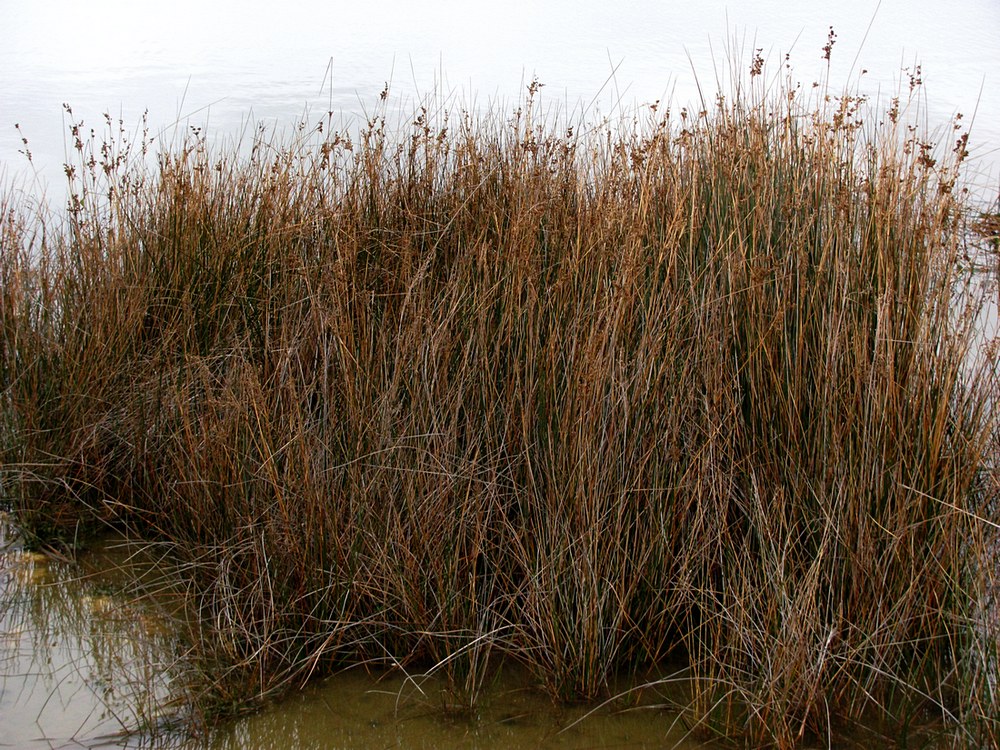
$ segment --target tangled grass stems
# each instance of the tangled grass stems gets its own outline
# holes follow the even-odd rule
[[[42,540],[60,536],[82,519],[114,523],[171,545],[198,592],[215,693],[228,704],[268,695],[353,662],[441,670],[448,676],[457,706],[473,706],[499,659],[522,661],[554,697],[569,700],[600,698],[615,674],[675,655],[688,660],[692,689],[685,720],[704,731],[783,748],[833,733],[875,711],[904,726],[915,710],[931,710],[969,747],[997,740],[996,568],[995,383],[984,354],[969,367],[977,300],[960,264],[966,207],[956,186],[965,149],[929,144],[907,126],[896,102],[879,123],[861,96],[831,96],[805,107],[794,88],[766,90],[752,79],[699,113],[659,108],[581,135],[539,114],[537,83],[510,117],[421,108],[409,133],[393,136],[379,112],[355,135],[336,131],[286,145],[258,136],[247,153],[214,153],[200,134],[160,156],[155,170],[83,141],[66,225],[24,211],[4,195],[0,250],[1,482],[24,527]]]

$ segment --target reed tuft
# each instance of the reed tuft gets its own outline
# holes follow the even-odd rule
[[[766,91],[757,65],[749,81],[698,114],[654,106],[614,125],[569,128],[541,110],[537,82],[511,116],[419,109],[409,131],[395,132],[381,110],[357,133],[325,131],[282,144],[260,132],[250,144],[216,153],[200,133],[159,156],[155,168],[115,137],[111,149],[80,139],[65,221],[0,196],[0,483],[23,526],[38,539],[72,538],[79,524],[111,522],[172,545],[198,592],[216,694],[231,702],[272,694],[351,661],[443,671],[451,681],[453,705],[471,707],[503,658],[523,662],[552,695],[568,701],[600,697],[616,674],[676,656],[688,663],[692,700],[680,708],[691,725],[752,744],[791,747],[877,715],[901,733],[922,710],[971,748],[1000,741],[996,598],[997,440],[991,414],[997,386],[985,351],[974,350],[979,299],[963,265],[967,207],[956,185],[965,151],[926,143],[908,128],[898,102],[880,118],[860,96],[828,96],[808,103],[794,87]]]

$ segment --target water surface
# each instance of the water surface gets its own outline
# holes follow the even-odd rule
[[[139,555],[134,547],[104,544],[72,561],[24,549],[0,531],[0,747],[33,748],[147,745],[148,736],[131,732],[165,726],[185,711],[183,643],[175,616],[178,610],[167,596],[152,596],[158,576],[148,555]]]
[[[673,681],[628,692],[628,696],[601,706],[558,707],[520,670],[508,668],[489,681],[485,695],[473,713],[453,710],[444,682],[433,676],[395,672],[380,674],[351,668],[252,714],[205,729],[188,705],[191,665],[186,659],[184,602],[163,574],[169,566],[124,539],[105,539],[72,561],[25,550],[9,538],[0,552],[0,747],[35,748],[159,748],[174,750],[246,750],[379,747],[500,749],[537,748],[678,748],[682,750],[705,750],[714,746],[694,740],[670,705],[682,698],[683,681]]]
[[[175,0],[166,6],[119,0],[48,0],[39,3],[0,3],[0,169],[9,176],[38,174],[50,186],[60,180],[71,119],[61,105],[72,104],[73,119],[101,129],[105,112],[134,129],[147,109],[152,130],[168,144],[192,127],[235,138],[252,122],[291,131],[300,119],[317,119],[330,109],[348,121],[370,111],[387,81],[404,108],[432,94],[474,109],[505,108],[521,97],[525,83],[536,77],[545,84],[544,101],[565,111],[607,114],[658,100],[689,106],[704,92],[710,100],[733,66],[744,79],[753,50],[761,48],[768,79],[781,78],[785,53],[790,55],[796,77],[808,84],[828,73],[835,90],[846,85],[882,99],[899,93],[920,65],[926,124],[933,131],[961,111],[973,128],[971,172],[985,191],[995,193],[1000,172],[1000,4],[993,0],[958,0],[944,4],[930,0],[843,0],[837,3],[768,1],[672,3],[643,0],[611,6],[595,0],[515,0],[509,3],[470,3],[453,0],[354,2],[302,0],[277,4],[260,0]],[[828,69],[822,53],[832,25],[837,35]],[[34,165],[25,164],[21,134],[28,136]],[[950,132],[939,130],[942,141],[950,141]]]

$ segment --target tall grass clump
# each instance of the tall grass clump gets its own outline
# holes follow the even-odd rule
[[[571,127],[540,109],[537,82],[510,116],[421,109],[401,133],[377,113],[357,132],[324,132],[284,143],[258,135],[247,148],[214,151],[200,134],[159,155],[155,169],[115,137],[109,148],[81,139],[68,210],[62,223],[4,197],[0,263],[3,489],[25,527],[42,543],[76,534],[79,523],[110,522],[173,545],[197,589],[216,697],[245,701],[359,661],[445,672],[452,687],[448,703],[471,707],[501,659],[523,662],[552,695],[570,701],[600,697],[617,674],[676,656],[689,664],[688,722],[746,743],[788,747],[874,717],[903,734],[930,715],[961,744],[980,746],[998,739],[996,568],[995,384],[973,345],[977,305],[962,264],[966,208],[957,185],[966,139],[935,146],[909,127],[903,101],[880,113],[848,94],[806,101],[794,86],[766,89],[756,61],[749,79],[698,112],[651,107],[620,123]]]

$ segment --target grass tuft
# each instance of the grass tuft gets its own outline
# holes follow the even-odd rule
[[[128,143],[80,141],[64,222],[0,195],[0,483],[22,526],[38,540],[71,539],[80,524],[113,523],[171,545],[198,590],[215,694],[226,704],[274,694],[351,661],[444,672],[455,707],[472,707],[500,659],[518,659],[560,700],[589,700],[606,695],[614,675],[677,656],[689,664],[691,699],[682,709],[691,726],[753,744],[791,747],[877,715],[904,736],[919,712],[929,712],[970,748],[998,742],[996,431],[991,417],[998,386],[986,353],[973,349],[979,300],[962,264],[967,207],[957,185],[965,149],[925,143],[907,124],[904,101],[879,116],[862,97],[829,95],[810,102],[793,86],[765,90],[756,64],[749,80],[700,113],[652,107],[614,125],[569,128],[541,112],[537,82],[511,116],[419,109],[408,132],[388,133],[381,110],[356,134],[330,131],[282,144],[259,133],[248,147],[215,153],[200,133],[148,164]]]

